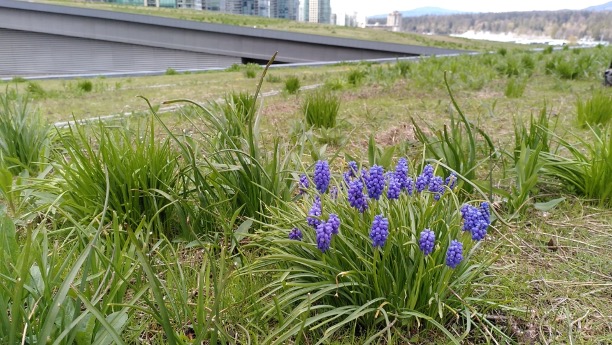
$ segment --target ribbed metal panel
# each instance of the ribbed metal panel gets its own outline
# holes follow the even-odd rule
[[[169,68],[177,69],[188,69],[225,68],[242,61],[239,57],[233,57],[147,46],[55,35],[6,29],[0,29],[0,77],[21,76],[48,74],[104,73],[113,72],[157,71]]]

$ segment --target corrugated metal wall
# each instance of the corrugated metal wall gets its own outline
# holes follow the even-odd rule
[[[0,29],[0,77],[64,74],[121,72],[154,71],[162,71],[168,68],[179,69],[185,69],[226,68],[235,63],[241,63],[241,58],[235,57],[209,54],[97,40],[4,29]]]

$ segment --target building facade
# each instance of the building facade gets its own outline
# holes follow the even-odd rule
[[[331,9],[330,0],[304,0],[304,11],[303,9],[304,17],[304,21],[314,23],[331,24]]]
[[[299,18],[298,12],[299,8],[299,0],[270,0],[269,10],[270,12],[270,17],[276,18],[280,18],[292,20],[298,20]]]

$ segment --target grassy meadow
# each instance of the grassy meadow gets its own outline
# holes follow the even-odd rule
[[[169,70],[164,76],[30,81],[18,78],[4,83],[0,101],[0,310],[0,343],[7,344],[472,344],[611,344],[612,340],[612,91],[600,81],[612,55],[612,47],[533,52],[507,47],[485,54],[382,64],[364,63],[305,68],[235,66],[225,71],[184,74]],[[74,120],[89,120],[66,126],[52,125]]]

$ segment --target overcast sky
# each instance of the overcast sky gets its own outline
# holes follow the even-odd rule
[[[356,11],[361,15],[368,15],[385,14],[396,10],[400,11],[409,10],[421,7],[438,7],[469,12],[495,12],[518,11],[545,10],[574,9],[580,9],[591,6],[605,3],[609,0],[557,0],[553,1],[531,0],[502,0],[474,1],[468,0],[460,2],[455,0],[331,0],[332,12],[339,12],[343,11],[350,13]]]

